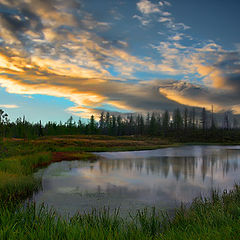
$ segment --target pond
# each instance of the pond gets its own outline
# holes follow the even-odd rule
[[[191,202],[195,197],[202,195],[207,196],[213,188],[221,190],[226,189],[231,189],[240,179],[240,146],[183,146],[185,147],[168,148],[155,150],[122,152],[95,153],[100,156],[98,161],[65,161],[51,164],[45,169],[40,170],[35,174],[42,177],[42,190],[37,193],[33,196],[33,200],[38,204],[45,203],[50,207],[54,207],[59,214],[66,215],[72,215],[77,212],[88,212],[92,209],[101,209],[105,206],[111,209],[119,208],[122,215],[141,209],[154,206],[160,209],[170,210],[180,205],[181,202],[187,204]]]

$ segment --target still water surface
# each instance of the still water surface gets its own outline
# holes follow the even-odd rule
[[[234,183],[240,182],[240,146],[187,146],[183,147],[171,148],[145,151],[96,153],[101,157],[96,161],[77,161],[54,163],[36,173],[42,176],[42,191],[38,192],[33,198],[39,204],[43,202],[49,206],[54,208],[62,215],[68,214],[72,215],[77,212],[87,212],[94,208],[100,209],[107,205],[111,209],[120,207],[121,214],[125,214],[130,211],[132,212],[142,208],[155,206],[161,209],[171,209],[177,206],[181,203],[190,203],[193,199],[201,194],[207,195],[213,187],[220,190],[233,188]]]

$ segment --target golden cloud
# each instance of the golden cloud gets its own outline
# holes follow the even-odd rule
[[[19,106],[14,104],[0,104],[0,108],[7,108],[8,109],[19,108]]]
[[[186,96],[185,96],[178,91],[173,89],[160,88],[159,91],[162,94],[169,99],[178,103],[181,104],[188,106],[197,107],[203,108],[204,106],[207,110],[211,110],[211,106],[212,104],[207,101],[192,99],[194,98],[190,98]],[[218,107],[219,111],[221,109],[219,105]]]

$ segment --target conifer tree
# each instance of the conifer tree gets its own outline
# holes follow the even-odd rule
[[[202,109],[201,120],[202,128],[203,132],[205,132],[207,128],[207,118],[206,109],[204,108]]]
[[[179,109],[178,107],[175,111],[174,109],[173,116],[173,126],[174,130],[178,130],[177,131],[181,130],[183,126],[183,122],[180,110]]]
[[[169,129],[170,118],[168,110],[167,109],[164,113],[163,118],[163,125],[162,123],[164,135],[166,136]]]
[[[118,115],[117,118],[117,134],[118,136],[122,135],[122,119],[121,115]]]
[[[153,112],[151,116],[149,127],[149,134],[152,135],[156,135],[157,133],[157,125],[156,118],[154,112]]]
[[[89,129],[89,133],[92,134],[96,134],[97,127],[94,117],[94,116],[93,114],[90,118]]]
[[[184,110],[184,129],[186,130],[188,127],[188,110],[186,107]]]
[[[104,134],[105,125],[104,112],[101,112],[99,123],[99,127],[101,135],[102,134]]]

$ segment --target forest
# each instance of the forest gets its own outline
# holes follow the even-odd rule
[[[36,123],[32,123],[26,120],[25,117],[20,117],[14,122],[9,119],[7,113],[0,109],[0,134],[1,138],[9,137],[14,138],[35,139],[33,138],[44,136],[71,135],[98,135],[121,136],[149,136],[170,138],[181,142],[192,141],[210,141],[214,142],[235,141],[240,138],[240,130],[237,116],[236,116],[230,112],[226,112],[221,114],[217,114],[210,112],[203,108],[201,110],[193,108],[186,108],[181,111],[178,107],[172,112],[166,111],[162,113],[151,112],[145,115],[141,114],[131,114],[119,115],[102,112],[101,115],[96,117],[92,115],[89,120],[85,121],[80,119],[76,122],[72,116],[64,123],[60,121],[59,123],[50,121],[44,124],[40,121]]]

